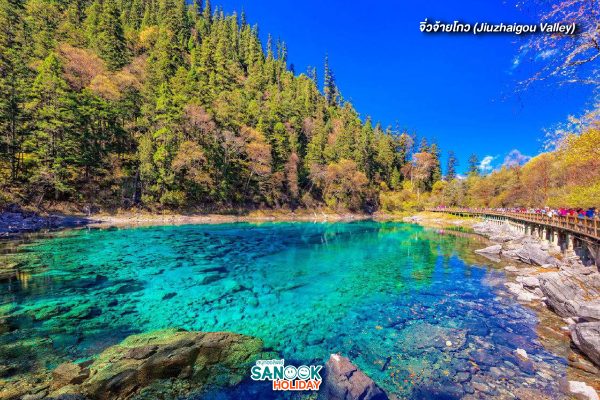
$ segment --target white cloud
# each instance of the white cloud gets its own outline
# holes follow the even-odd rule
[[[529,161],[533,157],[526,155],[522,154],[518,149],[513,149],[505,156],[503,166],[508,167],[519,166],[524,164]]]
[[[491,172],[492,172],[493,168],[492,163],[497,157],[489,155],[486,155],[481,161],[478,168],[482,174],[487,174]]]

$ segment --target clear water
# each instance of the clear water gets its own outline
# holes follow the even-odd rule
[[[484,261],[472,257],[472,239],[440,233],[409,224],[368,222],[347,223],[293,223],[194,225],[121,229],[68,231],[18,247],[20,251],[3,256],[3,262],[19,262],[19,279],[0,284],[0,366],[11,364],[9,379],[15,379],[37,368],[53,368],[58,362],[89,358],[133,333],[171,327],[210,331],[230,331],[256,336],[291,362],[324,363],[332,352],[346,355],[385,389],[400,396],[414,398],[457,398],[472,391],[481,394],[481,381],[488,395],[501,394],[525,386],[558,397],[558,379],[566,374],[566,360],[546,351],[540,344],[536,333],[537,315],[510,298],[497,295],[504,280],[503,272],[484,265]],[[523,362],[514,353],[518,347],[528,351],[531,362]],[[239,395],[224,392],[208,395],[216,398]],[[249,382],[244,390],[254,393]]]

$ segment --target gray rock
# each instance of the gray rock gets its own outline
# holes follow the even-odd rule
[[[545,265],[549,264],[554,265],[559,265],[560,261],[553,257],[543,250],[539,244],[533,243],[528,243],[523,245],[521,249],[515,251],[514,254],[519,259],[524,262],[530,264],[540,265]]]
[[[600,366],[600,322],[585,322],[574,325],[571,334],[571,338],[580,351],[586,355],[591,361]]]
[[[379,388],[373,381],[355,366],[346,358],[334,353],[327,362],[325,367],[326,372],[323,390],[329,400],[384,400],[388,398],[384,391]]]
[[[517,238],[513,235],[508,233],[501,233],[499,234],[493,235],[489,237],[490,240],[495,242],[502,243],[508,242]]]
[[[568,381],[567,392],[578,400],[599,400],[599,397],[597,393],[594,388],[590,386],[583,382],[573,381]]]
[[[492,245],[494,246],[490,246],[483,249],[475,250],[476,253],[483,254],[493,254],[497,255],[501,253],[502,249],[502,246],[500,245]]]
[[[579,317],[587,321],[600,321],[600,300],[594,301],[582,304],[579,309]]]
[[[478,381],[473,381],[472,384],[473,389],[477,390],[476,391],[481,393],[488,394],[490,393],[490,388],[485,383]]]
[[[517,296],[518,301],[526,302],[530,302],[534,300],[539,300],[540,296],[527,290],[519,283],[509,282],[505,284],[509,291]]]
[[[582,306],[585,306],[586,313],[592,318],[595,314],[596,306],[600,298],[600,274],[584,275],[580,275],[570,271],[562,271],[558,272],[539,274],[540,288],[545,295],[547,304],[558,314],[562,317],[579,317]]]
[[[524,277],[520,280],[524,287],[530,289],[534,289],[539,287],[540,283],[538,278],[534,276],[526,276],[528,277]]]
[[[46,398],[47,393],[46,391],[42,391],[37,393],[24,395],[21,399],[22,400],[41,400],[45,398]]]

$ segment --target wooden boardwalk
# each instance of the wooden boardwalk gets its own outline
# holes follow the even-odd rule
[[[592,240],[596,242],[600,242],[600,219],[581,218],[574,216],[558,216],[550,217],[543,214],[531,213],[501,212],[493,210],[486,210],[462,208],[431,208],[425,210],[432,212],[442,212],[456,215],[500,217],[515,221],[538,225],[574,233]]]

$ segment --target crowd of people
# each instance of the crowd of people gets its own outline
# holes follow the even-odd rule
[[[550,217],[561,216],[563,217],[568,216],[577,217],[582,219],[587,218],[592,219],[596,218],[600,218],[599,213],[595,207],[587,208],[589,209],[577,208],[560,208],[556,209],[548,207],[543,208],[538,208],[534,209],[528,208],[519,208],[507,210],[508,211],[516,212],[521,213],[529,213],[540,214],[545,215]]]
[[[557,209],[548,207],[542,208],[531,208],[520,207],[516,208],[468,208],[469,211],[480,212],[494,212],[507,213],[505,212],[521,213],[538,214],[545,215],[549,217],[554,217],[559,216],[564,217],[568,216],[575,217],[582,219],[588,218],[589,219],[600,219],[600,211],[595,207],[591,207],[586,209],[582,208],[559,208]],[[436,208],[441,209],[451,208],[453,207],[439,206]]]

